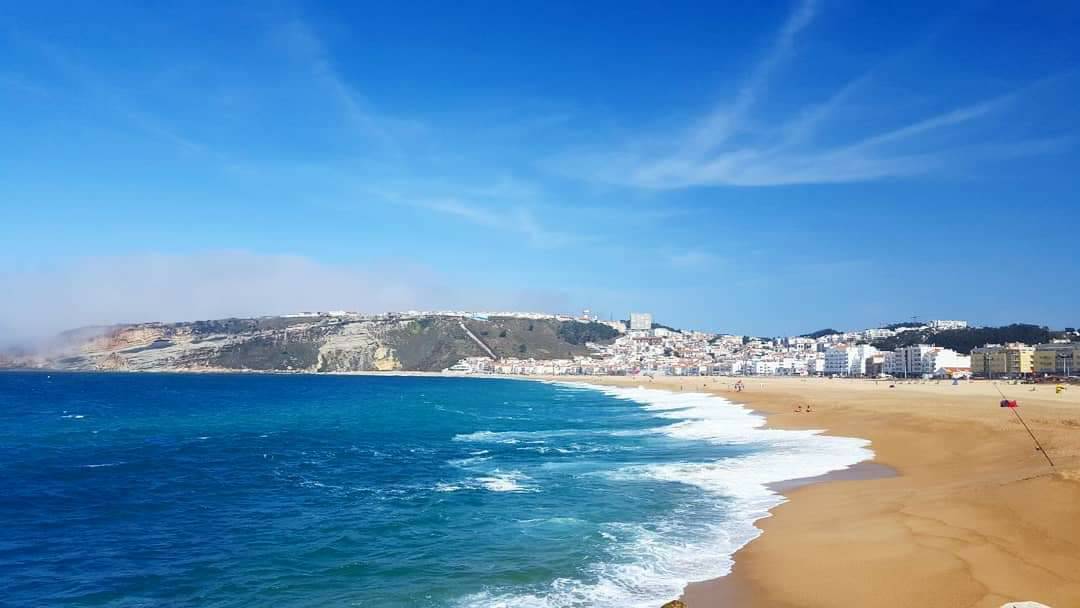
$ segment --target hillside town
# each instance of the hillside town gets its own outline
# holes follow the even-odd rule
[[[949,331],[969,328],[964,320],[934,320],[923,323],[815,335],[768,338],[678,330],[656,325],[650,313],[632,313],[628,324],[621,321],[602,321],[585,315],[575,320],[602,323],[616,329],[620,334],[611,344],[589,344],[591,354],[570,359],[555,359],[468,357],[445,371],[449,373],[471,373],[519,375],[792,376],[949,379],[978,377],[1011,378],[1038,376],[1068,377],[1076,374],[1072,361],[1080,361],[1080,342],[1065,340],[1033,345],[1020,343],[988,344],[965,353],[932,344],[914,344],[890,350],[879,349],[871,344],[910,331]]]

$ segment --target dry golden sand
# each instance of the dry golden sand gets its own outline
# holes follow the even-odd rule
[[[757,523],[765,533],[737,553],[733,572],[725,578],[689,585],[683,597],[689,608],[738,607],[840,607],[997,608],[1008,601],[1035,600],[1056,608],[1080,608],[1080,386],[1056,396],[1053,386],[999,385],[1008,397],[1020,401],[1020,411],[1058,466],[1052,470],[1011,411],[998,406],[1000,398],[992,383],[901,383],[892,389],[886,381],[806,379],[746,379],[746,391],[735,394],[730,378],[606,378],[592,381],[610,384],[715,392],[767,414],[770,427],[826,429],[829,434],[870,438],[877,462],[894,468],[900,475],[887,478],[834,481],[784,491],[791,500],[773,510],[773,516]],[[814,413],[793,413],[795,405],[811,403]]]

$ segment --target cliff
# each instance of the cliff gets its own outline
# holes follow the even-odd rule
[[[181,323],[144,323],[66,332],[48,351],[31,355],[0,357],[0,367],[25,367],[70,370],[191,371],[235,370],[324,372],[369,371],[441,371],[464,357],[487,356],[489,351],[500,357],[564,358],[589,353],[581,336],[608,343],[615,335],[604,326],[567,321],[498,317],[475,319],[450,316],[385,315],[377,317],[320,315],[316,316],[213,320]]]

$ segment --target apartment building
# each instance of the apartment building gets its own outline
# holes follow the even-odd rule
[[[651,331],[652,328],[653,318],[651,313],[631,313],[630,318],[630,331]]]
[[[988,345],[973,349],[970,358],[973,375],[984,377],[1018,377],[1034,373],[1034,358],[1035,348],[1021,343],[1009,343],[1004,345]]]
[[[825,355],[824,373],[828,375],[855,376],[861,376],[866,374],[867,359],[879,352],[875,347],[868,345],[851,345],[841,344],[826,350]]]
[[[1033,362],[1035,373],[1059,376],[1080,375],[1080,371],[1075,366],[1080,360],[1080,343],[1070,343],[1059,343],[1039,344],[1034,347]]]
[[[899,377],[945,377],[965,373],[971,369],[971,357],[946,348],[929,345],[911,345],[886,354],[882,367],[884,373]]]

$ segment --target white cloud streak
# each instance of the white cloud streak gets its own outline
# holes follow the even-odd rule
[[[693,156],[706,153],[729,139],[739,127],[767,87],[771,76],[780,65],[789,57],[796,38],[813,20],[817,12],[817,0],[803,0],[788,17],[767,53],[760,59],[748,80],[740,89],[731,105],[718,107],[691,132],[683,149],[684,154]]]
[[[291,59],[304,67],[318,90],[332,99],[341,111],[347,125],[362,136],[381,145],[386,152],[399,153],[400,139],[411,137],[425,130],[421,123],[390,116],[379,112],[372,105],[339,71],[325,43],[312,26],[298,17],[283,24],[278,28],[278,38]]]
[[[95,101],[127,121],[132,127],[157,140],[173,146],[184,153],[207,154],[217,156],[215,151],[186,135],[155,114],[146,110],[119,86],[88,65],[76,59],[73,55],[50,43],[15,32],[9,31],[7,35],[10,40],[20,47],[28,49],[42,58],[66,79],[80,89],[87,98]],[[44,94],[44,89],[38,88],[38,94]]]
[[[808,29],[818,14],[817,2],[806,0],[795,7],[730,103],[723,103],[678,133],[653,133],[619,144],[603,143],[560,157],[550,164],[565,174],[594,181],[649,190],[668,190],[707,186],[739,186],[746,187],[855,182],[927,174],[966,163],[1048,153],[1066,148],[1073,140],[1068,137],[1037,138],[1003,141],[989,128],[972,134],[972,130],[1021,102],[1031,90],[1054,79],[1045,79],[1004,94],[948,110],[901,125],[839,141],[815,145],[815,136],[880,74],[878,67],[846,83],[824,101],[793,110],[788,120],[754,121],[758,102],[765,97],[779,68],[793,57],[798,37]],[[895,56],[879,67],[896,61]]]
[[[496,210],[457,198],[437,198],[433,199],[415,198],[413,199],[401,199],[402,204],[424,210],[447,215],[478,226],[493,228],[513,232],[524,236],[530,245],[541,248],[556,248],[591,240],[592,237],[550,229],[536,217],[535,212],[531,208],[511,206]]]
[[[680,269],[699,269],[714,265],[720,262],[720,258],[709,252],[698,249],[692,249],[668,254],[668,260],[671,266]]]

